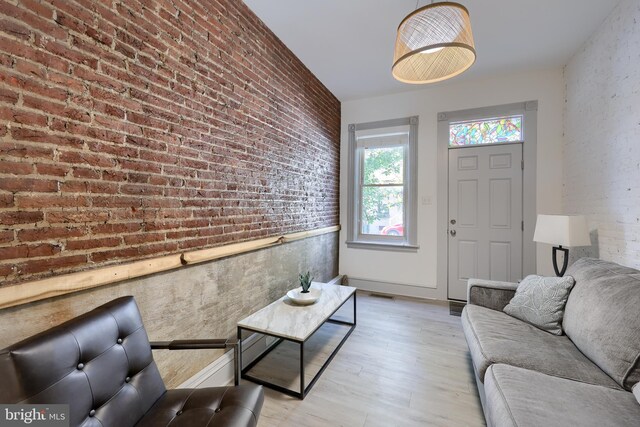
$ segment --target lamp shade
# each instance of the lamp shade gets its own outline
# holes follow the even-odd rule
[[[588,228],[586,218],[580,215],[538,215],[537,220],[536,227],[533,240],[537,242],[569,247],[584,246],[590,246],[591,242]]]
[[[392,70],[393,77],[402,82],[418,84],[435,82],[447,79],[462,73],[475,62],[476,55],[468,10],[462,5],[452,2],[441,2],[430,4],[416,10],[407,16],[398,26]]]

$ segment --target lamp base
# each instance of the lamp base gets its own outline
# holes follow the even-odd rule
[[[553,247],[552,252],[552,258],[554,270],[558,277],[562,277],[565,273],[567,269],[568,265],[569,257],[569,249],[565,248],[561,246]],[[564,254],[563,265],[561,270],[558,269],[557,256],[558,252],[562,252]]]

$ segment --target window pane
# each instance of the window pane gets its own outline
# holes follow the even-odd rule
[[[518,142],[523,140],[522,131],[522,116],[513,116],[477,121],[454,123],[450,124],[450,146],[461,146],[498,143],[511,142]]]
[[[403,195],[403,186],[391,186],[387,187],[362,187],[362,234],[397,236],[404,236],[404,231],[403,220],[404,216]]]
[[[364,148],[364,165],[363,176],[364,184],[403,184],[404,146],[397,146],[395,147],[386,147]]]

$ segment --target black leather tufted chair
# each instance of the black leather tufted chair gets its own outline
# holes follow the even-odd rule
[[[88,427],[167,426],[256,426],[264,398],[262,387],[251,384],[232,387],[166,390],[153,358],[151,348],[137,305],[132,297],[123,297],[110,302],[90,312],[0,351],[0,403],[50,404],[63,403],[70,405],[70,425]],[[160,342],[157,347],[169,349],[205,348],[223,348],[227,343],[223,340]]]

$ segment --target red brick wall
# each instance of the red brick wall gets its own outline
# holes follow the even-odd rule
[[[145,1],[39,0],[0,1],[0,279],[7,284],[116,263],[325,226],[338,224],[340,103],[260,21],[242,2],[230,0],[151,0]]]

